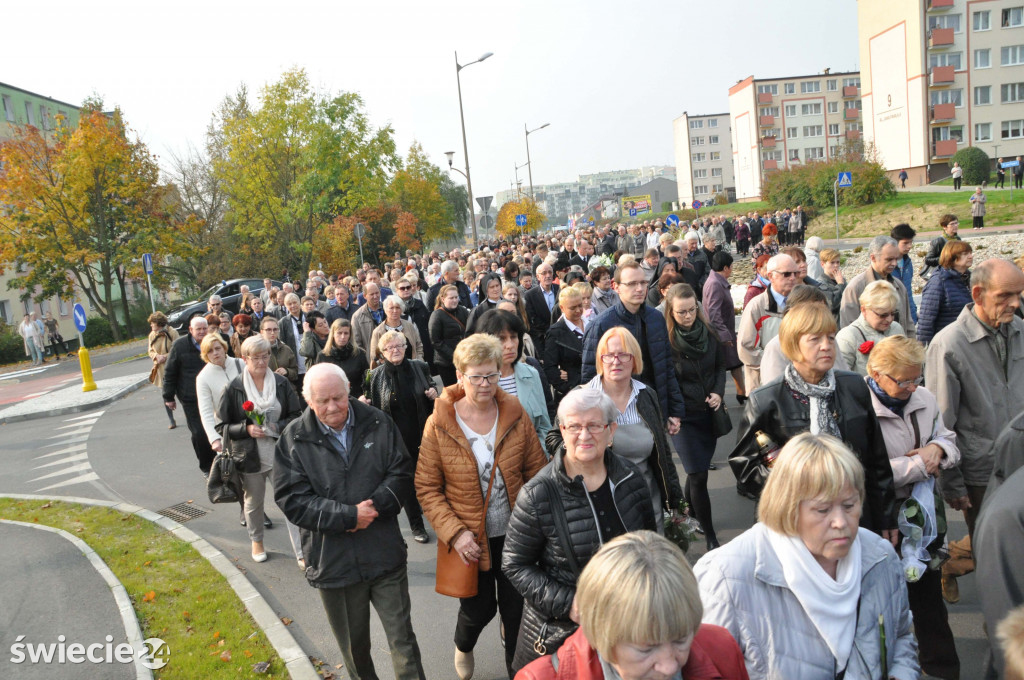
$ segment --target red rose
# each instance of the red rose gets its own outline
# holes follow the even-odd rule
[[[859,346],[859,352],[865,355],[869,354],[873,348],[874,344],[874,341],[866,341]]]
[[[254,406],[253,402],[249,401],[247,401],[243,403],[242,407],[245,412],[249,412],[253,411],[255,407]]]

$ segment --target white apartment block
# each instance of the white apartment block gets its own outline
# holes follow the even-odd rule
[[[827,69],[821,74],[770,79],[756,79],[752,76],[740,81],[729,89],[729,114],[732,132],[733,164],[737,201],[758,200],[766,173],[803,163],[827,160],[839,154],[845,142],[859,139],[862,132],[860,82],[860,72],[832,73]]]
[[[698,115],[691,116],[685,112],[673,121],[673,137],[679,201],[680,205],[690,206],[695,199],[703,202],[723,191],[735,191],[732,139],[729,113]]]
[[[992,158],[1010,159],[1024,153],[1024,0],[858,0],[858,24],[861,70],[864,80],[864,108],[865,140],[874,144],[885,167],[894,175],[905,168],[910,176],[907,186],[918,186],[948,175],[948,160],[957,150],[971,145],[982,149]]]

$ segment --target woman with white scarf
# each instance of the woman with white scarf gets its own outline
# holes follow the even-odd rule
[[[771,453],[765,460],[765,452],[774,446],[780,447],[801,432],[836,436],[848,445],[864,467],[865,497],[860,526],[879,533],[895,543],[898,536],[893,478],[884,442],[868,389],[860,374],[834,369],[837,354],[836,323],[830,311],[822,304],[804,304],[787,311],[779,327],[778,340],[782,352],[792,363],[785,368],[782,376],[765,384],[750,394],[738,430],[737,444],[729,458],[741,494],[756,496],[760,494],[774,459]]]
[[[914,680],[921,675],[902,565],[890,543],[869,531],[858,530],[865,497],[865,471],[853,453],[835,437],[805,433],[792,438],[777,456],[758,508],[759,523],[723,547],[709,552],[694,566],[704,606],[703,622],[726,627],[742,648],[750,680],[785,678],[808,680],[875,680],[879,678]]]
[[[23,339],[26,354],[29,355],[32,361],[32,366],[36,366],[46,362],[43,353],[43,335],[37,324],[33,320],[30,314],[26,314],[18,328],[19,334]]]
[[[235,460],[241,475],[244,494],[244,513],[252,547],[251,554],[254,561],[263,563],[268,557],[263,545],[264,523],[264,502],[268,477],[272,471],[276,442],[284,428],[302,413],[298,397],[287,378],[269,370],[271,346],[262,336],[252,336],[241,345],[245,369],[229,383],[219,401],[217,430],[224,439],[223,447]],[[303,569],[301,547],[298,542],[298,530],[288,522],[289,535],[295,555]]]

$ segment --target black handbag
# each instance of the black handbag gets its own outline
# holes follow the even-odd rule
[[[711,410],[712,431],[715,437],[719,438],[731,432],[733,427],[728,411],[723,400],[717,409]]]
[[[241,478],[233,458],[225,451],[218,453],[213,462],[208,476],[207,487],[208,498],[211,503],[237,503],[243,496]]]

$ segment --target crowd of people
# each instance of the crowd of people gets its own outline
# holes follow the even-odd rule
[[[150,351],[171,429],[180,403],[204,479],[219,457],[232,459],[240,472],[240,522],[249,534],[254,562],[266,561],[267,495],[281,511],[298,567],[318,591],[351,678],[377,678],[370,652],[370,604],[384,625],[396,678],[425,678],[411,617],[402,509],[416,543],[438,542],[437,592],[459,597],[452,666],[460,680],[474,677],[476,642],[497,614],[509,678],[874,678],[961,677],[946,604],[958,601],[957,578],[977,567],[1000,585],[980,590],[993,648],[990,675],[1022,665],[1024,581],[1013,560],[1024,553],[1020,498],[1024,421],[1024,274],[1016,263],[995,258],[973,267],[971,246],[958,238],[956,216],[946,215],[925,259],[927,282],[918,307],[912,289],[914,230],[904,223],[870,241],[868,269],[844,275],[840,253],[805,235],[806,217],[800,206],[769,214],[704,218],[671,231],[658,221],[488,243],[470,251],[412,253],[341,275],[312,270],[305,279],[243,292],[240,311],[231,315],[215,295],[179,338],[159,311],[151,316]],[[719,438],[736,437],[728,459],[740,494],[756,501],[757,524],[728,542],[715,531],[708,479]],[[708,550],[693,569],[664,527],[685,512],[703,535]],[[945,541],[947,507],[966,518],[969,535],[960,542]],[[728,376],[742,412],[735,434],[725,401]],[[752,258],[753,281],[730,282],[739,257]],[[732,289],[747,285],[739,321]]]

